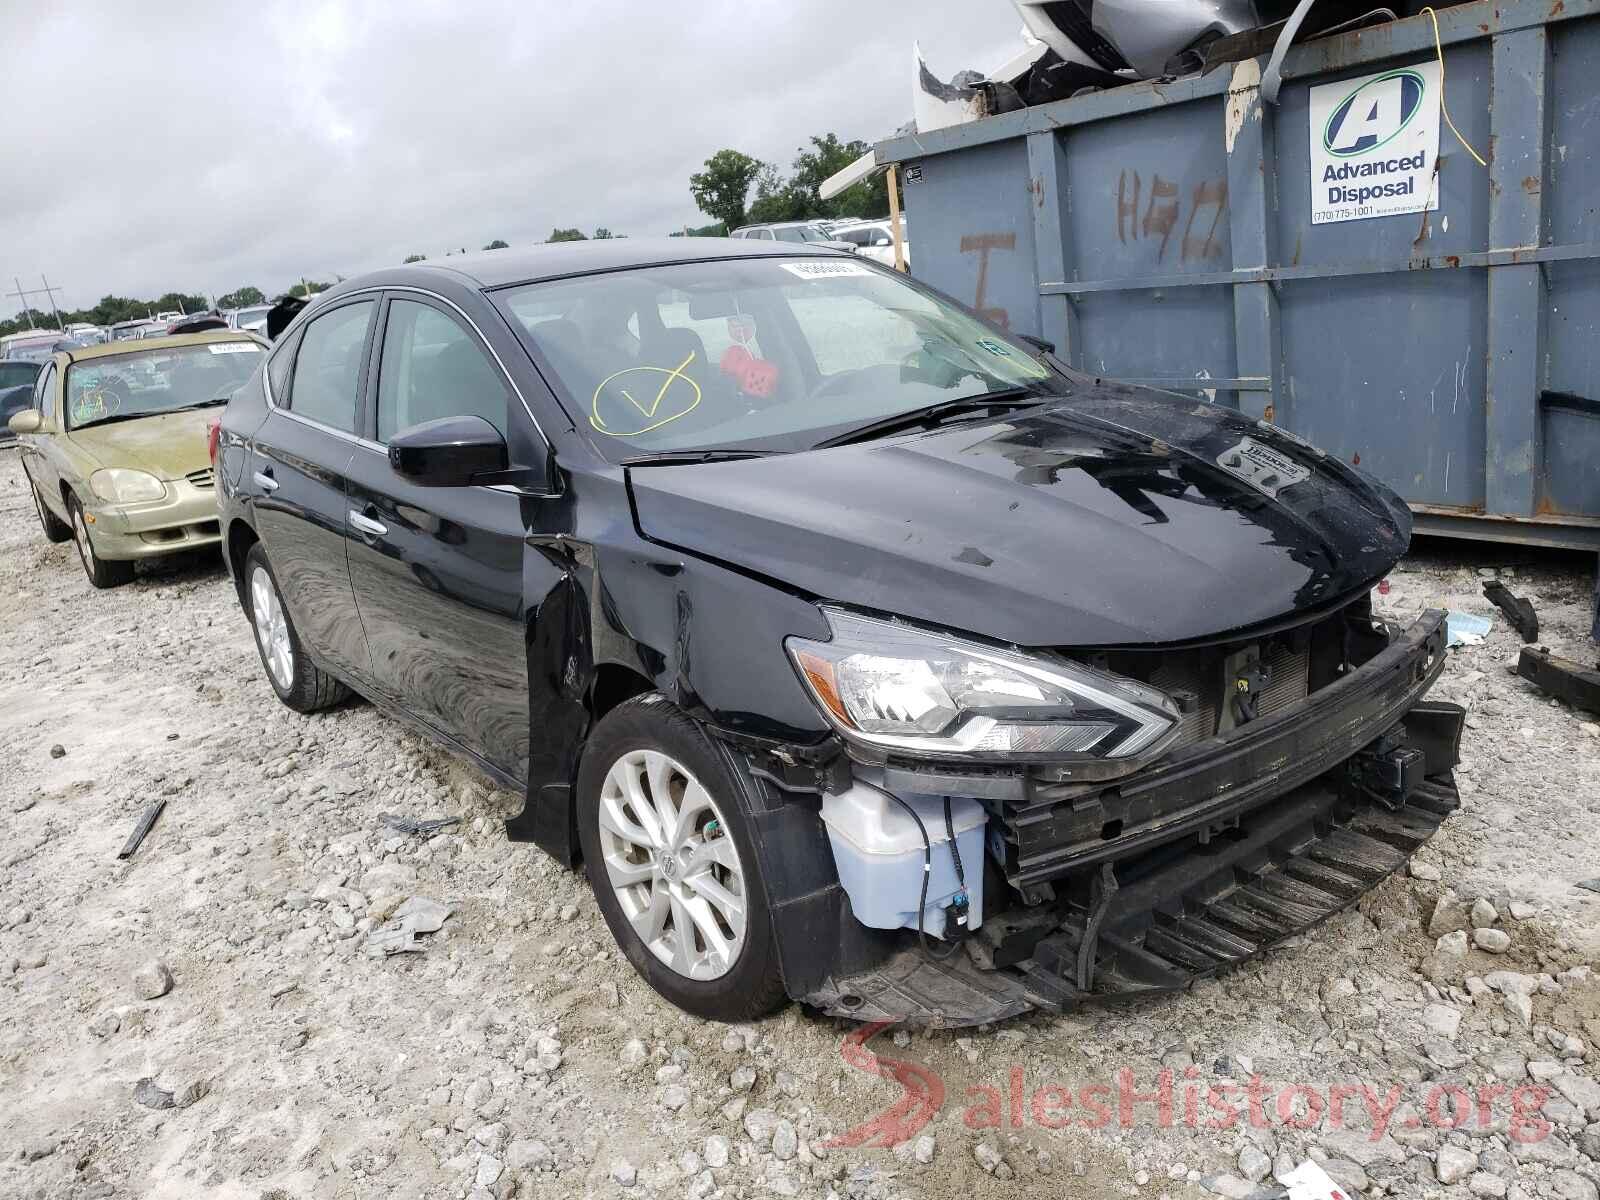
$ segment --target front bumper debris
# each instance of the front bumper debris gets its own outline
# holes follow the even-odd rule
[[[1008,876],[1034,903],[989,917],[960,953],[941,963],[909,943],[867,968],[829,977],[801,999],[831,1014],[862,1020],[908,1020],[950,1027],[998,1020],[1033,1009],[1059,1011],[1084,1002],[1176,989],[1250,959],[1344,910],[1406,862],[1459,804],[1452,774],[1465,712],[1456,706],[1421,701],[1445,663],[1443,613],[1429,612],[1369,661],[1279,714],[1186,749],[1147,772],[1099,790],[1030,786],[1019,800],[989,802],[1004,811]]]

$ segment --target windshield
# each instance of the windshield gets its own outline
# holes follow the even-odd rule
[[[500,303],[556,374],[574,418],[612,462],[659,451],[698,449],[804,450],[848,429],[935,404],[1022,387],[1047,395],[1060,382],[1027,348],[886,270],[840,258],[787,259],[762,257],[653,267],[523,285],[499,293]]]
[[[790,242],[805,243],[820,242],[828,240],[827,235],[815,227],[807,226],[779,227],[772,230],[774,237],[778,240]]]
[[[164,347],[75,363],[68,368],[66,379],[67,411],[71,428],[80,428],[106,420],[150,415],[203,405],[227,397],[248,379],[260,361],[261,347],[253,341],[220,341],[195,345]]]
[[[272,306],[263,305],[239,309],[236,314],[236,323],[241,326],[249,324],[256,324],[264,322]]]

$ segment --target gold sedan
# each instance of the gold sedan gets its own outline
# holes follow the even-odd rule
[[[208,408],[223,406],[262,361],[267,343],[251,334],[231,329],[60,351],[45,363],[35,387],[32,407],[14,415],[8,424],[20,441],[22,461],[46,537],[55,543],[73,538],[90,583],[103,589],[131,580],[135,561],[217,543],[220,538],[207,442]]]

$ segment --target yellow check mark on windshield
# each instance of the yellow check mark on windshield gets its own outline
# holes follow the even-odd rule
[[[684,361],[665,373],[666,377],[661,386],[656,397],[647,408],[638,401],[625,389],[621,389],[621,393],[645,418],[653,418],[663,400],[674,381],[693,382],[681,373],[692,363],[696,353],[692,350]]]

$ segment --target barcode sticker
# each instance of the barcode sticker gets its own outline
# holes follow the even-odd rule
[[[786,262],[781,264],[785,270],[801,278],[814,279],[853,276],[866,276],[872,273],[868,268],[854,263],[831,260],[819,260],[800,262]]]

